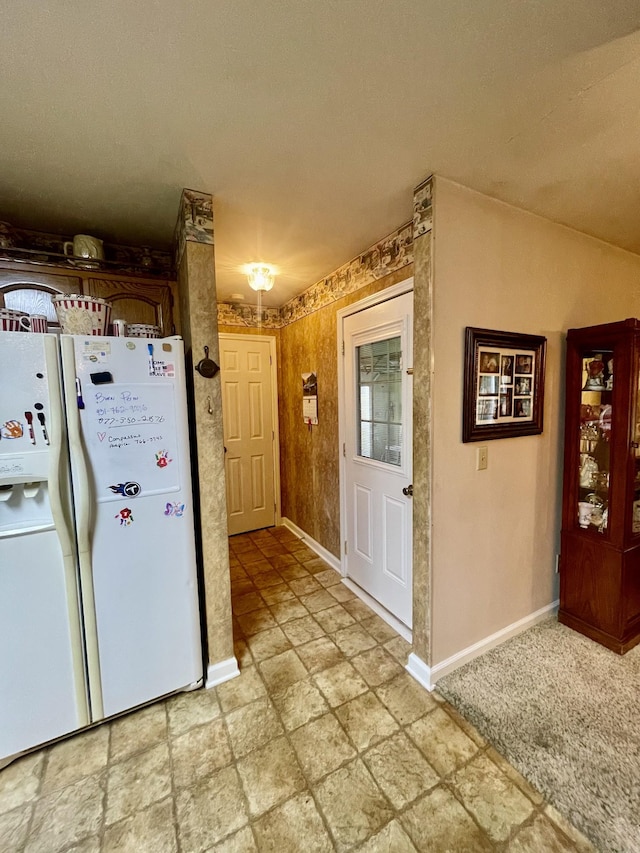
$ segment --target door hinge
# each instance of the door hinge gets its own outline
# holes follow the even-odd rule
[[[272,360],[272,356],[270,354],[269,358],[270,364],[271,365],[273,364]]]
[[[275,433],[273,429],[272,431],[272,441],[276,440],[275,439]]]
[[[343,457],[346,457],[346,445],[347,444],[343,443]]]
[[[344,542],[344,553],[345,555],[348,554],[348,544],[346,540]]]
[[[343,339],[342,341],[341,347],[342,349],[342,354],[344,357],[345,353],[345,343]]]

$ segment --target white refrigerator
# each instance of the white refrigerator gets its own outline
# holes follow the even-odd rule
[[[183,341],[175,337],[158,340],[0,332],[0,766],[28,749],[173,692],[201,686],[203,674],[186,401]]]

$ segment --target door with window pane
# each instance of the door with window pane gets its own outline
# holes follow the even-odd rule
[[[411,485],[412,467],[411,451],[412,395],[410,368],[412,363],[412,317],[413,293],[407,293],[346,317],[343,324],[344,356],[345,420],[346,556],[347,575],[407,626],[411,626],[412,594],[411,552],[412,534],[411,496],[402,492]]]
[[[401,373],[402,347],[401,337],[397,336],[356,346],[356,374],[359,432],[358,456],[401,466],[402,444],[402,377]]]

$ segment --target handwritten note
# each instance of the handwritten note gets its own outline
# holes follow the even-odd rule
[[[174,491],[179,488],[179,455],[176,437],[174,386],[156,384],[114,384],[90,388],[84,395],[85,409],[80,413],[83,435],[89,455],[99,501],[115,499],[111,486],[133,480],[141,485],[141,495]],[[172,460],[172,464],[158,465],[158,453]]]

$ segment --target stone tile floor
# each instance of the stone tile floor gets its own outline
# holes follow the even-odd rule
[[[0,772],[0,852],[27,853],[178,853],[271,851],[275,853],[359,850],[371,853],[498,851],[517,853],[585,851],[594,849],[442,699],[423,690],[403,669],[410,646],[344,586],[338,575],[284,527],[231,538],[231,568],[237,653],[242,675],[212,690],[179,695],[28,755]]]

